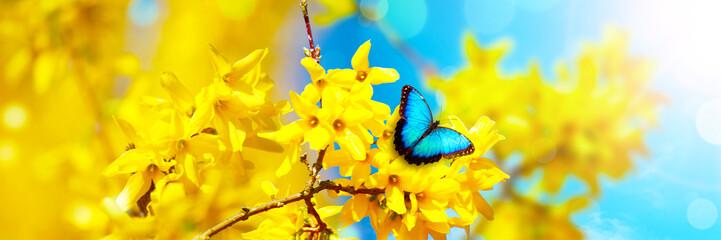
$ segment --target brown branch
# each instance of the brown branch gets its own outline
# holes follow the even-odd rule
[[[304,52],[306,56],[311,57],[318,63],[319,63],[320,57],[320,48],[319,46],[315,46],[311,29],[307,7],[307,1],[305,0],[301,0],[300,4],[304,19],[306,27],[308,39],[309,41],[310,50],[304,48]]]
[[[369,194],[376,195],[384,193],[386,189],[378,188],[361,188],[357,189],[352,186],[344,186],[328,180],[320,181],[317,187],[313,188],[308,191],[304,190],[303,192],[297,193],[282,199],[274,200],[252,208],[243,207],[240,212],[219,223],[202,233],[197,235],[194,239],[208,239],[238,222],[246,220],[251,216],[277,208],[283,207],[285,205],[302,200],[311,199],[315,194],[325,190],[332,190],[338,192],[342,191],[352,195],[359,194]]]
[[[327,146],[318,152],[318,156],[316,162],[309,168],[310,174],[309,179],[304,192],[307,194],[313,191],[315,184],[319,179],[319,173],[322,168],[322,164],[325,154],[327,150]],[[312,202],[311,198],[304,199],[307,206],[307,212],[314,217],[317,225],[318,231],[317,230],[318,236],[325,231],[327,227],[326,223],[323,222],[321,217],[315,208],[315,204]]]
[[[316,222],[317,228],[318,229],[314,232],[317,233],[319,237],[321,233],[325,232],[327,228],[327,223],[323,222],[321,217],[315,208],[315,204],[312,202],[311,198],[306,198],[304,200],[307,206],[307,209],[308,213],[314,217]]]

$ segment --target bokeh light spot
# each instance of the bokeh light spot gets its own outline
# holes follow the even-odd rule
[[[362,15],[366,18],[370,20],[376,21],[381,19],[387,14],[388,10],[388,4],[387,0],[362,0],[360,3],[360,11]]]
[[[400,39],[408,39],[418,34],[423,28],[427,19],[427,7],[425,1],[400,0],[389,1],[387,7],[388,11],[383,20],[390,25],[390,26]]]
[[[15,150],[12,146],[8,145],[1,145],[0,148],[0,161],[5,162],[11,161],[11,160],[15,158]]]
[[[717,219],[717,208],[715,204],[708,200],[703,198],[700,198],[693,201],[689,206],[687,210],[687,217],[688,221],[694,228],[702,230],[707,229],[714,225]]]
[[[224,15],[228,17],[233,19],[240,20],[244,19],[251,14],[255,6],[255,0],[220,0],[219,3],[221,11]]]
[[[466,20],[470,26],[475,32],[483,34],[491,34],[499,32],[508,26],[513,18],[515,9],[514,0],[466,0],[464,6],[464,12]]]
[[[157,2],[154,0],[133,0],[128,7],[128,15],[132,22],[136,24],[136,25],[145,26],[149,25],[153,23],[157,20],[159,13],[159,8]]]
[[[721,145],[721,99],[716,99],[711,101],[704,103],[699,109],[696,116],[696,124],[697,130],[701,137],[706,141],[712,144]]]
[[[6,125],[10,128],[14,129],[22,127],[25,123],[27,118],[25,110],[22,107],[18,106],[12,106],[8,108],[7,108],[4,113],[4,121]]]
[[[92,218],[92,210],[86,206],[82,205],[81,205],[74,207],[73,214],[73,219],[75,223],[81,226],[83,226],[89,224]]]

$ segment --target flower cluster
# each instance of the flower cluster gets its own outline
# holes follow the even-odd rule
[[[381,239],[392,233],[398,237],[417,237],[429,234],[436,236],[449,233],[450,227],[468,228],[480,214],[491,220],[493,215],[491,208],[478,191],[490,190],[494,184],[509,178],[490,160],[481,156],[503,137],[493,130],[494,122],[485,116],[468,130],[457,117],[451,117],[450,127],[466,135],[476,147],[475,154],[454,159],[449,166],[442,162],[421,166],[409,165],[395,151],[392,145],[398,113],[391,115],[390,106],[371,100],[373,93],[372,85],[393,82],[399,79],[398,73],[392,69],[368,66],[369,42],[365,42],[351,59],[353,69],[324,70],[314,58],[305,58],[300,62],[309,71],[311,81],[301,94],[290,92],[290,105],[284,101],[273,102],[268,95],[274,83],[260,70],[260,63],[268,50],[257,50],[232,65],[211,46],[210,52],[216,71],[213,82],[194,95],[171,73],[163,73],[160,83],[171,99],[144,98],[141,102],[159,115],[149,134],[141,134],[127,121],[115,119],[129,142],[125,152],[105,169],[106,176],[130,176],[124,188],[112,203],[105,204],[115,220],[122,223],[113,236],[152,236],[159,238],[183,236],[192,232],[165,235],[153,229],[191,223],[194,229],[205,228],[196,215],[213,216],[218,206],[238,204],[257,206],[247,212],[261,212],[267,218],[260,222],[248,223],[256,229],[242,234],[245,239],[265,239],[269,236],[286,237],[306,233],[327,236],[334,231],[321,220],[340,213],[339,220],[347,226],[369,216]],[[305,163],[311,171],[311,180],[300,195],[290,195],[288,185],[284,194],[273,185],[273,181],[292,181],[292,167]],[[344,194],[353,195],[343,206],[329,205],[316,210],[313,195],[324,188],[332,195]],[[272,200],[279,201],[279,205],[262,205],[267,199],[247,196],[234,199],[239,203],[228,202],[227,196],[239,191],[248,194],[254,191],[262,192]],[[318,170],[337,166],[344,177],[333,181],[317,181]],[[310,166],[302,149],[304,142],[318,152],[317,166]],[[279,116],[290,112],[290,106],[300,119],[281,127]],[[450,218],[444,212],[451,208],[460,215]],[[275,175],[266,175],[267,169],[275,169]],[[256,187],[250,187],[254,181],[263,181]],[[299,200],[307,200],[307,205],[298,204]],[[237,172],[244,173],[239,180]]]
[[[503,160],[511,159],[513,154],[520,153],[522,157],[521,163],[514,167],[509,166],[511,172],[528,177],[542,169],[541,181],[533,180],[534,190],[525,196],[510,187],[504,197],[512,199],[511,208],[547,209],[553,206],[533,203],[546,194],[554,195],[559,193],[567,176],[574,175],[589,185],[589,196],[596,196],[599,192],[599,175],[605,174],[618,179],[632,168],[631,156],[635,153],[646,153],[641,135],[656,123],[656,105],[663,99],[654,93],[646,90],[651,71],[651,65],[647,60],[629,57],[625,54],[626,38],[619,30],[609,29],[604,45],[587,45],[576,61],[574,69],[562,64],[557,68],[559,80],[549,81],[543,78],[537,65],[533,64],[527,72],[510,76],[498,71],[498,62],[511,47],[507,41],[488,48],[480,48],[470,36],[466,41],[466,52],[471,66],[447,80],[431,78],[430,85],[444,93],[447,99],[446,110],[459,115],[460,119],[469,119],[480,113],[485,113],[492,118],[500,120],[499,131],[515,141],[499,143],[493,150]],[[507,232],[495,226],[482,229],[482,235],[508,239]],[[542,239],[558,239],[560,235],[543,233],[537,236]],[[524,215],[510,216],[502,222],[512,219],[528,219]],[[469,101],[483,95],[483,101]],[[531,236],[519,236],[514,239],[525,239]],[[563,211],[565,219],[571,211]],[[537,220],[533,222],[551,222]]]
[[[105,169],[105,176],[130,175],[125,187],[115,200],[118,212],[127,212],[131,216],[148,217],[152,218],[169,214],[192,214],[174,208],[180,202],[173,202],[166,199],[186,195],[190,196],[189,204],[198,204],[208,200],[205,207],[214,208],[222,201],[227,201],[216,188],[224,181],[235,181],[235,184],[223,183],[232,186],[243,184],[242,177],[248,177],[245,172],[255,167],[253,163],[244,159],[250,156],[258,157],[248,149],[264,152],[281,152],[283,147],[258,137],[256,133],[277,130],[280,126],[279,115],[289,112],[290,107],[286,101],[272,102],[268,93],[273,86],[272,81],[261,71],[260,64],[267,52],[264,48],[255,51],[232,65],[211,46],[210,54],[217,72],[212,83],[193,95],[172,73],[163,73],[160,83],[170,96],[170,100],[145,97],[142,103],[158,114],[159,121],[155,122],[150,133],[146,135],[137,132],[133,126],[124,120],[115,119],[130,143],[124,153]],[[185,217],[174,215],[181,222]],[[168,224],[169,220],[165,219],[164,224]],[[117,234],[129,234],[125,231]],[[230,170],[238,172],[225,173]]]
[[[395,70],[370,66],[367,59],[371,42],[365,42],[357,51],[351,61],[353,69],[331,70],[326,71],[312,58],[305,58],[301,62],[309,72],[312,82],[307,85],[301,94],[290,92],[291,105],[301,119],[284,126],[278,131],[264,135],[281,143],[289,143],[300,149],[301,144],[308,142],[311,149],[319,150],[324,155],[323,168],[337,167],[344,178],[336,179],[334,183],[341,186],[351,186],[355,189],[377,189],[377,194],[338,192],[329,191],[330,196],[351,195],[350,199],[343,204],[339,219],[347,226],[369,216],[379,239],[386,239],[389,233],[403,239],[425,238],[429,234],[435,238],[448,234],[451,227],[465,228],[474,223],[479,213],[489,219],[493,219],[493,212],[479,192],[492,189],[493,185],[509,177],[499,169],[493,161],[482,157],[489,148],[504,137],[493,130],[494,122],[486,117],[481,118],[472,128],[467,129],[459,118],[451,116],[451,127],[470,138],[477,149],[474,154],[454,159],[450,166],[443,162],[420,166],[410,165],[394,150],[393,143],[395,125],[399,118],[397,110],[391,115],[388,105],[370,100],[373,93],[372,85],[396,81],[399,77]],[[459,217],[448,217],[446,213],[450,208],[458,213]],[[289,170],[281,166],[276,174],[281,175]]]

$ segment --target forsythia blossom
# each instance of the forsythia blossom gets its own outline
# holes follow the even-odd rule
[[[475,126],[468,131],[456,117],[451,117],[453,128],[467,135],[478,149],[474,155],[454,159],[449,166],[444,162],[420,166],[410,165],[392,148],[395,125],[399,118],[397,111],[392,115],[387,105],[370,100],[373,92],[372,85],[396,81],[399,77],[394,69],[370,67],[367,58],[370,48],[370,42],[365,42],[356,52],[352,60],[353,69],[334,69],[327,72],[311,58],[306,58],[301,61],[308,71],[312,80],[301,94],[290,92],[291,104],[301,119],[282,127],[279,131],[261,135],[282,143],[301,144],[308,141],[311,149],[319,150],[328,148],[323,163],[325,168],[339,167],[340,174],[348,178],[335,179],[335,183],[360,189],[381,189],[384,194],[355,194],[343,204],[339,219],[345,227],[369,216],[379,239],[386,239],[390,233],[401,239],[425,238],[428,234],[438,237],[449,233],[451,227],[465,228],[476,221],[479,213],[489,219],[493,216],[491,209],[478,191],[491,190],[493,185],[508,178],[491,160],[481,157],[490,147],[504,138],[493,129],[494,123],[488,117],[481,118]],[[448,208],[461,211],[460,217],[448,217],[445,212]],[[330,190],[329,195],[349,194],[342,192],[336,193]],[[371,175],[372,169],[378,170]]]
[[[282,181],[294,172],[291,168],[306,157],[300,155],[302,144],[308,142],[311,149],[318,150],[323,169],[338,166],[342,176],[348,177],[325,183],[362,191],[374,189],[379,193],[357,193],[329,189],[331,195],[352,194],[352,198],[340,206],[328,205],[315,209],[315,198],[306,199],[306,205],[290,202],[277,209],[267,210],[260,213],[266,220],[245,223],[256,229],[239,235],[248,239],[283,239],[293,236],[317,236],[335,238],[331,227],[316,231],[311,224],[338,214],[345,227],[369,215],[379,238],[385,239],[390,232],[399,238],[416,238],[431,235],[437,238],[449,232],[451,227],[467,228],[481,215],[492,220],[493,212],[479,192],[492,189],[493,185],[508,178],[491,160],[481,157],[490,147],[504,138],[493,129],[494,122],[483,116],[472,129],[466,129],[458,118],[451,116],[451,127],[467,135],[477,149],[476,154],[437,163],[422,166],[410,165],[388,145],[398,117],[387,105],[371,100],[373,92],[372,85],[396,81],[400,78],[395,70],[368,66],[369,41],[358,49],[352,60],[353,69],[331,70],[327,73],[313,58],[300,60],[311,75],[311,81],[301,94],[290,92],[290,104],[300,119],[281,126],[278,116],[289,112],[290,106],[285,102],[272,102],[268,93],[273,84],[259,67],[268,50],[257,50],[232,65],[212,46],[210,52],[216,71],[213,82],[194,95],[171,73],[162,74],[161,83],[171,100],[145,98],[144,102],[160,115],[149,134],[141,134],[129,123],[120,119],[115,120],[130,143],[123,154],[106,168],[107,176],[130,175],[125,187],[115,199],[115,204],[105,204],[109,212],[123,223],[111,237],[152,236],[156,238],[173,238],[183,233],[167,234],[138,226],[150,221],[161,227],[189,224],[196,230],[208,227],[192,221],[198,214],[210,217],[223,213],[213,209],[234,204],[227,196],[242,190],[244,197],[235,197],[236,204],[259,205],[265,201],[287,197],[292,186],[276,188],[272,181]],[[229,171],[240,171],[245,178],[230,178]],[[260,166],[276,170],[274,176],[258,170]],[[448,217],[445,212],[450,209],[460,212],[459,217]],[[230,191],[219,191],[220,187],[229,187]],[[136,218],[123,217],[122,211]],[[253,195],[252,191],[266,194]]]

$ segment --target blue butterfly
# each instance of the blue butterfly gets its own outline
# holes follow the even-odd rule
[[[428,104],[419,91],[408,85],[405,85],[402,90],[400,109],[400,118],[395,129],[395,138],[394,142],[396,151],[401,155],[405,155],[405,159],[410,163],[418,165],[440,161],[441,157],[450,158],[467,155],[473,153],[475,149],[473,144],[467,137],[452,129],[439,126],[440,121],[434,121]]]

